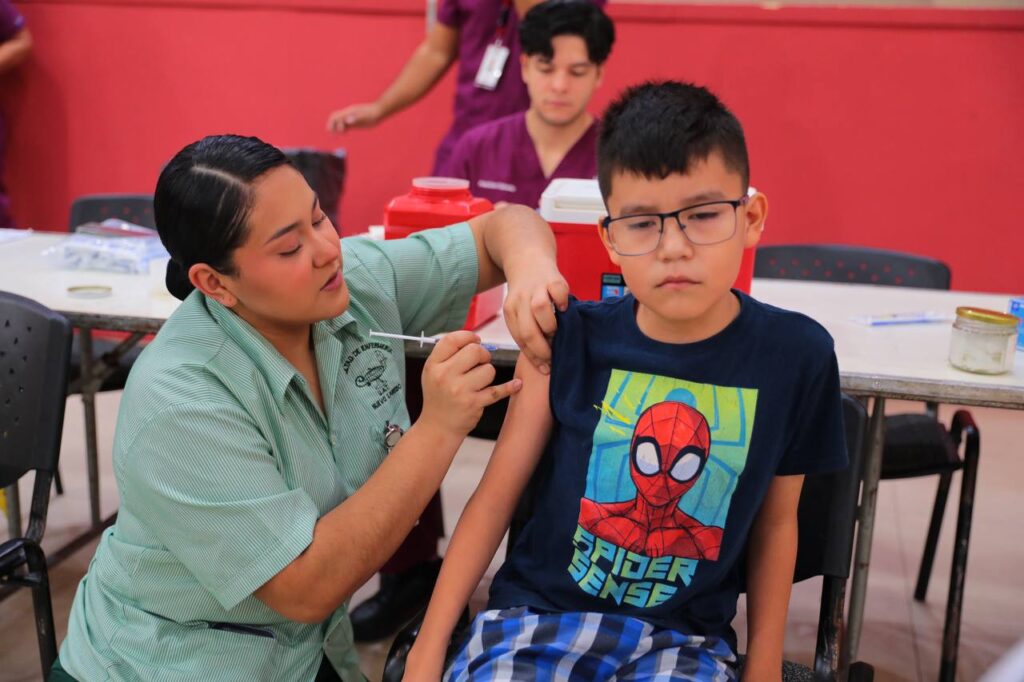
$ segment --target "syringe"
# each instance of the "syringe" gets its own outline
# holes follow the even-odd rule
[[[425,345],[434,345],[441,339],[437,337],[426,337],[422,331],[419,337],[414,336],[381,332],[371,330],[369,333],[370,336],[396,339],[414,341],[418,342],[421,348]],[[480,345],[487,350],[493,352],[499,350],[499,346],[488,343],[481,343]]]

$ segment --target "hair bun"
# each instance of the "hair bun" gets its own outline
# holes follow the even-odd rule
[[[165,279],[165,283],[167,288],[170,293],[180,300],[184,300],[194,289],[186,271],[181,264],[172,258],[168,261]]]

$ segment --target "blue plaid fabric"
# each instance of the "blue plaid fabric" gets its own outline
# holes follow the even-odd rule
[[[545,682],[552,681],[674,681],[733,682],[738,679],[735,669],[736,656],[722,639],[683,635],[676,631],[657,628],[637,618],[614,614],[588,613],[538,613],[522,607],[482,612],[474,619],[466,642],[450,665],[445,679],[451,682],[488,680]]]

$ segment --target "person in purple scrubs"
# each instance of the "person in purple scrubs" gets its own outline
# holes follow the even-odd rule
[[[520,70],[530,96],[530,109],[476,127],[461,136],[442,174],[469,179],[472,194],[497,202],[517,203],[537,208],[542,193],[552,179],[557,177],[592,178],[596,175],[596,145],[598,124],[586,108],[601,81],[603,65],[610,53],[615,37],[613,24],[600,8],[584,0],[548,0],[531,9],[525,16],[520,27]]]
[[[31,50],[32,39],[23,17],[8,0],[0,0],[0,74],[4,73],[24,60]],[[0,227],[14,227],[14,222],[10,212],[10,201],[4,179],[7,131],[4,117],[0,113]]]
[[[529,104],[527,90],[517,72],[519,57],[518,27],[520,18],[540,0],[441,0],[435,24],[392,83],[374,102],[350,105],[329,114],[327,129],[340,134],[351,128],[368,128],[413,104],[429,92],[454,62],[458,61],[452,125],[436,151],[433,173],[437,174],[445,166],[455,144],[462,133],[477,125],[527,108]],[[496,58],[491,65],[503,61],[501,68],[481,70],[481,64],[489,54]],[[597,5],[604,6],[607,0],[591,0]]]

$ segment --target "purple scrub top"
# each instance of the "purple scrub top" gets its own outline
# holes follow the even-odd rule
[[[6,149],[6,122],[0,113],[0,227],[13,227],[14,223],[10,213],[10,201],[4,180]],[[24,18],[8,0],[0,0],[0,42],[4,42],[15,36],[25,25]]]
[[[441,142],[436,152],[433,174],[442,174],[455,144],[463,133],[478,125],[516,112],[525,111],[529,106],[529,97],[521,76],[519,62],[520,49],[518,34],[519,20],[513,2],[501,41],[511,50],[501,78],[494,91],[475,87],[474,80],[487,47],[495,40],[498,22],[504,5],[503,0],[442,0],[436,16],[439,22],[459,31],[456,89],[452,126]],[[591,0],[602,8],[607,0]]]
[[[449,163],[445,170],[446,175],[469,179],[472,194],[495,202],[503,201],[537,208],[543,191],[554,178],[592,178],[596,176],[596,145],[598,134],[598,122],[594,122],[569,151],[549,177],[545,177],[531,137],[528,133],[524,111],[476,127],[465,133],[455,146]]]

